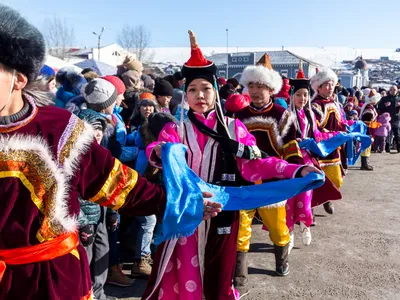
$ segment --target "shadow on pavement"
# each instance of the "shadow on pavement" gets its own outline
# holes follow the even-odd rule
[[[275,271],[271,270],[262,269],[251,267],[249,267],[248,270],[248,274],[259,275],[267,275],[273,277],[278,277],[278,276]]]

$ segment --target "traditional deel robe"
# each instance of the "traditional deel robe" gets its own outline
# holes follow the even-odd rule
[[[323,186],[315,190],[307,191],[289,199],[286,204],[286,222],[290,231],[292,231],[296,222],[303,222],[307,227],[311,226],[313,220],[311,208],[322,204],[328,201],[340,199],[341,197],[340,193],[327,177]],[[318,130],[316,119],[314,115],[302,108],[301,110],[296,109],[296,118],[295,122],[296,128],[296,136],[298,140],[302,140],[311,138],[318,142],[328,139],[337,134],[333,132],[325,133]],[[301,149],[301,153],[305,164],[316,167],[320,169],[317,158],[310,152],[305,149]]]
[[[188,237],[182,237],[164,242],[158,247],[150,280],[142,299],[193,300],[202,299],[203,295],[208,299],[235,299],[234,289],[232,284],[236,262],[236,248],[238,228],[238,211],[230,213],[230,217],[217,217],[202,223],[197,229],[194,234]],[[188,118],[183,124],[183,143],[188,146],[187,155],[187,161],[190,168],[203,180],[210,183],[218,183],[223,178],[221,161],[222,151],[218,142],[198,130]],[[250,160],[236,158],[238,170],[243,178],[251,182],[276,178],[292,178],[300,167],[272,157],[264,159]],[[163,142],[180,143],[180,132],[178,126],[173,123],[168,123],[160,133],[158,142],[151,144],[147,149],[150,163],[156,166],[160,166],[160,161],[156,159],[153,149],[158,143]],[[256,146],[256,140],[239,120],[225,118],[232,139],[249,146]],[[209,128],[216,130],[216,115],[214,111],[207,115],[195,113],[195,117]]]
[[[80,207],[78,195],[95,203],[117,210],[122,214],[134,215],[162,215],[165,208],[165,194],[164,190],[150,183],[112,157],[109,151],[97,144],[92,127],[67,111],[53,107],[37,107],[32,99],[26,96],[25,100],[29,102],[30,108],[29,113],[18,122],[0,126],[0,195],[1,200],[0,217],[0,271],[5,271],[0,283],[0,299],[21,299],[34,300],[51,299],[70,300],[91,299],[91,283],[87,257],[84,249],[79,243],[77,232],[77,219]]]
[[[318,94],[312,102],[312,108],[317,120],[317,124],[320,131],[328,131],[333,132],[346,131],[346,121],[342,119],[341,109],[338,103],[330,99],[326,99]],[[335,184],[337,188],[340,188],[343,183],[344,173],[342,162],[345,163],[345,154],[344,147],[340,147],[331,154],[324,158],[319,158],[320,165],[330,180]],[[343,156],[343,160],[341,160],[341,156]]]
[[[374,138],[376,129],[380,127],[382,125],[381,124],[377,122],[378,114],[378,113],[374,105],[370,103],[366,104],[365,103],[361,110],[360,117],[361,121],[363,121],[367,126],[367,134],[371,136],[372,140]],[[371,146],[361,153],[361,156],[366,157],[370,157],[371,151]]]
[[[242,121],[251,134],[255,137],[259,148],[270,156],[282,158],[290,162],[299,163],[303,164],[303,159],[296,138],[296,130],[294,124],[294,116],[282,107],[274,104],[271,102],[263,108],[257,109],[251,105],[243,109],[236,114],[236,118]],[[289,243],[290,239],[290,235],[289,230],[286,224],[286,212],[285,207],[286,201],[277,204],[277,205],[259,208],[258,212],[264,224],[268,229],[271,240],[277,246],[283,247]],[[251,226],[256,210],[240,211],[240,225],[238,239],[238,251],[243,252],[248,252],[250,247],[251,231]]]

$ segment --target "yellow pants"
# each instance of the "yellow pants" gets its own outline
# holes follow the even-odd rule
[[[277,246],[281,246],[282,247],[288,244],[290,240],[290,235],[289,230],[286,224],[286,209],[284,205],[280,207],[268,208],[258,208],[257,210],[259,214],[262,219],[263,224],[268,228],[271,241]],[[250,242],[252,230],[252,221],[256,213],[256,209],[252,210],[244,210],[240,211],[240,220],[238,238],[238,243],[237,250],[240,252],[248,252],[250,247]]]
[[[322,169],[331,182],[339,189],[340,189],[343,183],[343,181],[341,169],[340,165],[334,165],[332,166],[328,166],[322,167]]]
[[[371,146],[369,147],[361,153],[361,156],[364,157],[370,157],[371,153]]]

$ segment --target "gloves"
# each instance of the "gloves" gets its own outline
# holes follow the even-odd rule
[[[91,225],[89,224],[84,226],[79,230],[79,234],[81,242],[84,247],[86,247],[92,244],[93,244],[95,236],[94,230],[95,231],[94,225]]]

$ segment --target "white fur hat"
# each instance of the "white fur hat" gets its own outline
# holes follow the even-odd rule
[[[365,104],[373,103],[374,104],[378,103],[381,100],[382,96],[374,89],[370,89],[370,93],[365,96]]]
[[[312,88],[316,93],[318,88],[319,87],[326,82],[331,80],[334,84],[335,87],[338,81],[338,78],[334,71],[333,71],[329,68],[322,68],[312,77],[311,78],[310,83]]]
[[[260,65],[256,66],[249,66],[245,68],[242,74],[240,81],[241,85],[242,83],[247,89],[250,83],[257,83],[265,85],[273,90],[273,94],[277,94],[281,90],[283,82],[281,75],[277,72]]]

